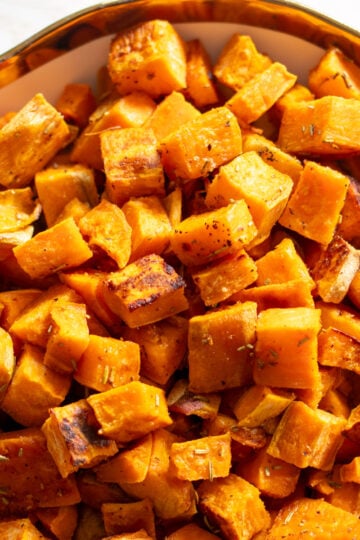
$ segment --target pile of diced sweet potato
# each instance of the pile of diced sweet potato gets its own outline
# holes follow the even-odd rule
[[[20,111],[9,111],[0,121],[0,537],[24,539],[93,540],[105,539],[232,540],[319,539],[360,540],[360,69],[338,49],[330,46],[310,72],[306,87],[282,64],[258,49],[250,36],[233,34],[213,64],[200,40],[184,41],[170,22],[154,19],[118,34],[111,43],[107,65],[100,73],[98,90],[79,83],[67,85],[54,105],[39,92]]]

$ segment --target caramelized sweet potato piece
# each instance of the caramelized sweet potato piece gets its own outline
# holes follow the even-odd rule
[[[3,127],[0,131],[0,167],[2,171],[1,180],[1,185],[5,187],[18,188],[29,185],[34,175],[44,167],[65,144],[69,137],[69,129],[61,114],[46,100],[42,94],[38,93],[7,123]]]
[[[46,438],[48,449],[53,458],[62,477],[66,478],[80,468],[88,468],[92,467],[108,457],[112,456],[118,451],[116,443],[112,440],[103,437],[97,433],[99,427],[95,419],[92,409],[85,399],[81,400],[50,409],[48,418],[45,421],[41,428]]]
[[[111,44],[108,61],[108,66],[110,77],[120,94],[126,94],[135,90],[142,90],[155,99],[174,90],[179,90],[186,87],[186,55],[185,44],[173,26],[167,21],[157,19],[141,23],[116,35]]]
[[[18,189],[8,189],[0,192],[0,205],[1,209],[0,220],[0,232],[2,233],[11,232],[26,228],[39,218],[41,211],[39,201],[34,199],[34,194],[32,188],[28,187]]]
[[[70,540],[72,539],[76,529],[78,520],[78,510],[76,505],[69,505],[64,507],[52,508],[44,508],[36,510],[36,516],[44,528],[56,537],[65,540]]]
[[[56,102],[55,107],[63,116],[66,121],[76,125],[80,128],[84,128],[87,124],[90,116],[96,107],[96,100],[90,85],[85,83],[67,83]]]
[[[192,39],[186,43],[187,76],[186,77],[186,93],[194,105],[199,109],[203,109],[206,107],[215,106],[219,101],[218,93],[211,74],[212,72],[211,59],[202,43],[199,39]]]
[[[185,283],[183,279],[160,255],[150,254],[128,265],[120,271],[111,273],[105,281],[102,289],[104,300],[112,312],[118,315],[131,328],[156,322],[169,316],[174,315],[188,308],[188,302],[184,294]]]
[[[280,415],[295,398],[295,394],[284,391],[274,390],[268,387],[257,385],[253,385],[246,390],[234,404],[233,411],[238,421],[238,426],[251,427],[261,426],[266,420]]]
[[[46,540],[42,533],[38,530],[29,518],[19,518],[10,520],[0,521],[0,533],[1,537],[5,540]]]
[[[149,535],[149,537],[156,538],[155,527],[155,517],[151,501],[148,499],[142,499],[138,501],[123,503],[104,503],[101,507],[101,512],[103,517],[105,530],[108,534],[114,534],[121,533],[124,531],[135,532],[143,528]]]

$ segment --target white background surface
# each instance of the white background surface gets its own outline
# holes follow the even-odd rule
[[[0,53],[4,52],[43,28],[68,15],[75,11],[78,11],[95,3],[101,3],[93,0],[0,0]],[[360,21],[359,0],[298,0],[303,5],[319,11],[331,18],[339,21],[360,31]]]

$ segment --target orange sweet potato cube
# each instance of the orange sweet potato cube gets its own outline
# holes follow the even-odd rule
[[[78,510],[77,505],[68,505],[63,507],[53,508],[44,508],[36,510],[36,517],[40,522],[44,528],[58,538],[70,538],[74,535],[78,522]]]
[[[67,83],[56,102],[55,107],[63,116],[66,121],[71,124],[74,124],[80,128],[84,128],[87,124],[90,116],[96,107],[96,100],[90,85],[85,83]]]
[[[219,208],[198,214],[194,214],[181,221],[174,230],[171,239],[171,248],[182,263],[188,266],[194,266],[206,264],[229,255],[235,254],[253,240],[258,232],[247,205],[243,198]]]
[[[360,237],[358,228],[358,224],[360,217],[360,184],[350,176],[350,183],[346,195],[345,201],[341,213],[341,219],[337,226],[336,232],[345,240],[350,243],[356,248],[360,248]]]
[[[182,442],[174,442],[171,447],[170,454],[170,458],[171,466],[174,470],[177,477],[184,480],[196,481],[201,480],[211,480],[215,478],[228,476],[231,465],[231,437],[229,432],[222,435],[209,436]]]
[[[50,320],[48,330],[48,338],[44,358],[44,364],[49,367],[61,373],[72,373],[75,369],[78,361],[88,345],[89,341],[89,329],[87,319],[87,313],[85,304],[73,302],[64,302],[53,304],[50,313]]]
[[[160,147],[162,164],[168,176],[179,183],[185,183],[207,175],[217,168],[241,153],[242,149],[242,139],[241,130],[234,114],[225,107],[216,107],[187,122],[161,140]]]
[[[91,407],[85,399],[81,399],[62,406],[50,409],[49,416],[45,421],[41,428],[46,438],[48,449],[54,460],[62,477],[64,478],[82,468],[89,468],[94,466],[117,453],[118,449],[115,441],[105,438],[98,434],[98,426]]]
[[[178,413],[185,416],[196,416],[205,419],[213,419],[217,416],[221,402],[221,396],[217,393],[196,393],[189,390],[189,383],[187,379],[178,379],[167,394],[167,401],[170,412]]]
[[[318,98],[329,95],[341,96],[345,98],[351,98],[360,99],[360,68],[337,47],[332,46],[322,55],[317,65],[310,70],[308,78],[308,85],[310,89],[315,95]]]
[[[23,188],[13,189],[6,189],[0,192],[0,204],[1,208],[0,225],[0,233],[14,232],[18,230],[24,229],[33,223],[39,218],[41,211],[41,207],[39,201],[34,198],[34,193],[32,188],[28,186]]]
[[[164,391],[154,386],[137,381],[134,381],[118,387],[96,394],[91,395],[86,399],[94,411],[95,416],[100,426],[99,430],[99,434],[112,438],[121,443],[128,442],[145,435],[154,430],[171,425],[172,421],[169,414]]]
[[[135,380],[139,380],[140,362],[140,348],[138,344],[133,342],[106,336],[98,336],[90,333],[88,345],[77,362],[76,369],[73,374],[74,379],[83,385],[99,392],[107,390]]]
[[[254,343],[257,316],[255,303],[251,302],[237,304],[192,317],[189,321],[188,351],[190,390],[194,392],[212,392],[245,385],[251,380],[251,365],[249,356],[252,351],[251,347]]]
[[[49,228],[38,233],[26,242],[15,247],[13,251],[19,265],[32,278],[36,278],[41,279],[62,270],[80,265],[88,260],[92,257],[92,252],[87,243],[83,238],[78,227],[71,217]]]
[[[0,184],[5,187],[16,188],[29,185],[35,174],[45,166],[65,144],[69,139],[69,128],[61,114],[46,100],[42,94],[38,93],[29,101],[25,104],[23,108],[4,125],[0,132],[0,165],[2,172]]]
[[[339,303],[343,301],[349,290],[349,288],[359,268],[360,258],[360,252],[338,235],[336,233],[333,238],[321,255],[312,269],[312,273],[316,286],[316,290],[321,299],[327,302],[334,303]]]
[[[131,328],[156,322],[169,316],[174,315],[188,308],[188,302],[184,294],[185,282],[181,276],[160,256],[156,254],[150,254],[128,265],[124,269],[109,274],[108,278],[103,282],[103,294],[104,300],[112,312],[118,315]]]
[[[221,167],[219,171],[207,189],[206,203],[209,208],[216,208],[229,204],[230,200],[244,199],[247,204],[258,231],[256,239],[257,243],[269,236],[271,229],[283,212],[292,190],[293,182],[289,176],[278,171],[268,164],[253,150],[242,154]]]
[[[186,43],[187,61],[186,93],[191,101],[197,108],[202,109],[206,107],[214,106],[219,102],[219,98],[213,78],[211,77],[212,69],[211,60],[205,48],[199,39],[192,39]]]
[[[109,76],[120,94],[126,94],[135,90],[142,90],[155,99],[174,90],[179,90],[186,87],[186,51],[184,42],[170,22],[164,20],[154,19],[125,30],[117,34],[111,43],[108,61]]]
[[[144,124],[144,127],[151,129],[154,133],[156,138],[159,142],[172,132],[176,130],[182,125],[191,120],[195,119],[201,115],[200,111],[188,101],[187,101],[182,93],[177,91],[173,91],[162,99],[157,105],[153,113],[152,113]]]
[[[0,472],[2,491],[3,495],[0,499],[0,517],[5,518],[11,516],[28,514],[29,511],[45,507],[56,507],[77,504],[81,500],[75,477],[71,475],[66,478],[62,478],[54,461],[47,448],[46,438],[39,427],[30,427],[0,434],[0,453],[3,457],[0,462]]]
[[[350,182],[347,176],[332,168],[317,163],[313,161],[306,161],[298,182],[279,221],[281,225],[321,244],[329,244],[333,237],[337,226]]]
[[[270,456],[280,459],[301,468],[312,467],[323,470],[331,470],[337,453],[343,441],[342,433],[346,425],[346,420],[320,409],[314,409],[300,401],[293,401],[283,415],[274,433],[267,450]]]
[[[188,326],[187,319],[181,316],[172,316],[156,323],[134,328],[125,328],[122,333],[122,338],[136,343],[140,347],[141,355],[141,375],[160,385],[166,384],[178,368],[181,368],[186,353],[187,345],[187,334]]]
[[[325,96],[316,100],[300,102],[285,109],[280,125],[277,143],[285,151],[298,156],[316,157],[321,156],[348,156],[359,152],[360,148],[359,137],[360,103],[358,99],[335,96]]]
[[[261,426],[267,419],[276,417],[281,414],[295,398],[295,394],[289,392],[271,389],[271,388],[259,385],[253,385],[248,388],[236,401],[233,407],[233,411],[238,421],[238,426],[251,427]]]
[[[333,327],[323,328],[319,334],[318,339],[318,360],[320,364],[324,366],[335,367],[351,371],[360,375],[360,364],[359,360],[360,356],[360,341],[344,332]]]
[[[105,530],[107,534],[111,535],[127,531],[131,532],[145,529],[151,538],[156,538],[155,527],[155,516],[152,504],[150,500],[146,498],[138,501],[119,503],[104,503],[101,507],[101,513],[103,518]]]
[[[58,406],[63,402],[70,388],[71,378],[65,375],[60,374],[44,365],[43,360],[44,355],[43,351],[39,348],[26,343],[19,357],[15,371],[10,384],[2,401],[1,408],[15,420],[20,424],[27,427],[36,426],[41,426],[47,417],[49,408]]]
[[[250,287],[242,290],[231,296],[230,301],[252,301],[257,303],[258,312],[271,308],[306,307],[314,307],[315,305],[312,293],[312,287],[305,281],[301,279],[293,279],[289,281],[281,283],[273,283]]]
[[[251,36],[237,33],[229,39],[223,48],[214,66],[213,71],[217,80],[235,90],[240,88],[256,75],[261,72],[272,63],[269,57],[259,52]]]
[[[318,354],[318,344],[317,337],[320,330],[320,310],[314,308],[300,307],[293,308],[270,308],[259,313],[256,328],[257,338],[254,352],[255,360],[253,368],[253,376],[256,383],[260,385],[271,386],[282,388],[310,388],[315,387],[320,376],[317,362]]]
[[[152,130],[141,127],[131,127],[108,130],[101,133],[101,150],[106,178],[105,189],[107,197],[110,201],[120,206],[132,197],[151,195],[163,196],[165,192],[164,181],[164,174],[157,148],[157,140]]]
[[[138,439],[114,456],[96,467],[96,475],[98,479],[103,482],[115,483],[136,483],[144,481],[148,472],[152,450],[152,433],[150,433]]]
[[[216,540],[219,538],[217,535],[213,534],[206,529],[201,527],[195,523],[189,523],[177,529],[168,536],[168,540]]]
[[[17,519],[13,519],[5,520],[0,522],[0,534],[3,539],[30,540],[45,540],[45,538],[39,529],[38,530],[29,518],[19,518]]]
[[[94,173],[89,167],[79,164],[70,165],[69,164],[49,167],[38,172],[35,176],[35,186],[45,217],[47,226],[52,227],[67,204],[75,198],[81,201],[89,204],[89,207],[95,206],[98,202],[99,197],[96,186]]]
[[[201,483],[197,491],[199,498],[199,508],[207,517],[209,522],[219,527],[222,534],[226,537],[236,540],[240,540],[246,538],[250,539],[257,533],[264,531],[270,526],[270,516],[263,502],[260,497],[260,493],[258,489],[244,479],[231,472],[226,478],[219,478],[211,480],[206,480]]]
[[[349,306],[341,303],[337,304],[329,303],[321,301],[317,301],[315,305],[321,312],[321,321],[323,329],[331,327],[350,336],[356,340],[360,341],[360,318],[357,310],[353,309]]]
[[[256,74],[247,82],[226,102],[226,106],[234,113],[241,125],[250,124],[258,119],[273,106],[278,99],[295,84],[297,77],[286,69],[284,64],[277,62],[273,62],[261,72]]]
[[[80,220],[78,225],[81,232],[84,237],[88,242],[89,247],[95,251],[98,248],[104,251],[110,258],[114,260],[119,268],[123,268],[128,263],[131,252],[131,244],[132,230],[121,208],[105,199],[103,200],[83,216]]]
[[[255,262],[244,249],[240,249],[234,256],[229,256],[199,268],[194,269],[191,273],[192,279],[200,291],[200,295],[203,301],[206,306],[216,305],[218,303],[227,299],[255,282],[257,277],[257,271]]]
[[[196,513],[195,494],[193,483],[187,480],[182,480],[176,477],[170,465],[169,455],[171,447],[174,442],[179,442],[179,437],[167,430],[161,428],[152,432],[152,448],[149,466],[146,477],[142,482],[134,483],[121,482],[120,487],[133,498],[140,499],[148,498],[152,502],[156,516],[164,520],[176,518],[190,519]]]
[[[122,208],[125,217],[131,228],[131,253],[130,262],[152,253],[156,253],[161,255],[169,244],[172,228],[166,211],[160,198],[156,196],[141,197],[133,198],[125,203]]]
[[[271,456],[267,452],[267,445],[262,448],[258,449],[255,455],[243,463],[240,463],[236,470],[243,478],[258,488],[261,494],[276,499],[287,497],[295,491],[300,475],[301,469],[292,464]]]
[[[12,323],[9,329],[10,334],[23,341],[45,348],[49,337],[49,329],[51,320],[50,315],[52,308],[59,302],[77,302],[81,303],[82,299],[75,291],[63,284],[56,284],[41,292],[21,311]]]

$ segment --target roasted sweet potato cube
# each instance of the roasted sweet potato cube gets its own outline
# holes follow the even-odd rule
[[[89,328],[87,320],[87,312],[85,304],[73,302],[64,302],[53,304],[50,313],[50,318],[48,330],[48,338],[44,358],[44,364],[49,367],[61,373],[72,373],[76,368],[77,363],[81,356],[88,346],[89,340]]]
[[[255,340],[255,332],[257,316],[255,303],[251,302],[237,304],[192,317],[189,321],[188,352],[190,390],[194,392],[212,392],[245,385],[251,380],[251,365],[249,356],[252,352],[252,346]]]
[[[131,254],[130,261],[136,260],[146,255],[153,253],[162,254],[170,243],[170,237],[172,229],[167,213],[160,198],[156,196],[132,198],[121,207],[125,217],[131,228]]]
[[[124,531],[135,532],[141,529],[146,530],[150,537],[156,538],[155,527],[155,517],[153,507],[151,501],[148,499],[142,499],[138,501],[121,503],[104,503],[101,507],[101,511],[104,522],[105,530],[107,534],[114,534],[121,533]]]
[[[127,383],[139,379],[140,363],[140,348],[138,344],[131,341],[117,339],[113,337],[99,336],[90,334],[89,339],[89,343],[77,362],[76,369],[73,375],[74,379],[84,386],[101,392]]]
[[[233,411],[238,421],[238,426],[251,427],[261,426],[266,420],[280,415],[295,398],[295,394],[289,392],[272,389],[268,387],[257,385],[253,385],[246,390],[236,401],[233,407]]]
[[[119,268],[123,268],[128,262],[131,254],[132,234],[132,229],[127,220],[121,208],[105,199],[103,199],[100,203],[90,210],[84,217],[80,219],[78,226],[83,236],[87,239],[89,247],[96,252],[97,248],[104,251],[110,258],[114,260]]]
[[[236,470],[243,478],[258,488],[261,494],[275,499],[287,497],[295,491],[299,478],[301,469],[294,465],[273,457],[267,453],[267,445],[262,448],[258,449],[255,455],[242,463],[240,462]]]
[[[0,401],[1,401],[8,386],[13,376],[14,371],[16,362],[13,343],[11,336],[4,328],[0,327]]]
[[[308,78],[308,85],[310,89],[315,95],[318,98],[329,95],[341,96],[345,98],[351,98],[360,99],[360,68],[337,47],[332,46],[322,55],[318,63],[310,70]]]
[[[221,402],[221,396],[217,393],[196,393],[189,390],[189,382],[185,379],[178,379],[171,388],[167,396],[167,402],[170,411],[186,416],[196,416],[205,419],[215,418],[218,413]]]
[[[258,272],[257,285],[261,286],[266,285],[283,283],[285,284],[293,280],[302,280],[307,284],[310,290],[314,288],[314,281],[304,261],[299,254],[293,241],[289,238],[285,238],[276,245],[274,249],[269,250],[265,255],[256,260],[257,274]]]
[[[188,308],[188,302],[184,294],[185,283],[182,277],[160,256],[156,254],[150,254],[128,265],[120,271],[111,273],[103,285],[103,297],[110,310],[119,316],[131,328],[156,322],[169,316],[174,315]]]
[[[21,425],[29,427],[34,426],[41,426],[47,417],[49,408],[57,406],[61,404],[65,398],[70,388],[71,381],[70,377],[60,374],[44,365],[43,360],[44,355],[43,351],[39,348],[29,344],[25,344],[22,352],[19,357],[13,377],[4,397],[1,404],[2,409]]]
[[[344,433],[346,437],[358,443],[360,442],[360,405],[356,405],[351,411],[349,416],[347,420],[346,426],[344,430]]]
[[[276,118],[281,119],[283,113],[286,108],[298,103],[306,101],[311,101],[315,99],[314,95],[306,85],[296,82],[294,86],[284,93],[276,102],[273,107],[272,111],[275,115]]]
[[[47,229],[40,232],[26,242],[14,248],[14,254],[21,268],[32,278],[36,278],[41,279],[62,270],[80,265],[92,257],[92,252],[87,243],[83,238],[78,227],[73,218],[69,218]]]
[[[100,134],[101,150],[106,178],[105,189],[107,197],[110,201],[120,206],[132,197],[151,195],[163,196],[165,192],[164,181],[164,172],[157,149],[157,140],[152,130],[141,127],[132,127],[107,130]]]
[[[259,52],[251,36],[237,33],[229,39],[223,48],[214,66],[213,70],[214,74],[219,81],[224,84],[235,90],[240,88],[257,74],[261,72],[272,63],[269,57]]]
[[[257,152],[262,159],[267,163],[280,172],[289,175],[295,186],[297,182],[303,167],[301,161],[295,157],[285,152],[269,139],[257,133],[250,132],[248,133],[244,133],[243,140],[243,152],[249,152],[253,151]]]
[[[306,307],[315,307],[314,299],[312,293],[312,287],[305,281],[301,279],[294,279],[287,282],[279,283],[272,283],[267,285],[253,286],[242,290],[230,297],[229,301],[252,301],[257,303],[258,312],[271,308]]]
[[[257,271],[255,262],[243,248],[238,253],[233,256],[229,256],[199,268],[193,269],[191,273],[192,279],[199,290],[201,298],[206,306],[216,305],[218,303],[224,301],[233,295],[252,284],[256,281],[257,275]]]
[[[210,523],[218,527],[224,536],[235,540],[246,539],[250,539],[257,533],[266,530],[270,524],[270,517],[260,496],[259,490],[240,476],[231,473],[225,478],[219,478],[212,480],[206,480],[201,483],[197,491],[199,498],[199,508],[207,517]]]
[[[9,329],[10,334],[23,341],[45,348],[49,337],[49,329],[51,320],[50,315],[52,308],[60,301],[78,302],[81,303],[82,299],[74,290],[63,284],[56,284],[41,292],[19,313],[12,323]]]
[[[186,100],[184,96],[181,92],[174,91],[167,95],[157,104],[156,108],[144,124],[144,128],[151,129],[154,133],[156,138],[159,142],[168,135],[179,128],[183,124],[200,116],[200,112],[196,107]]]
[[[352,98],[346,98],[335,96],[326,96],[315,100],[301,102],[285,109],[281,122],[277,142],[284,151],[300,156],[347,156],[359,152],[360,148],[359,138],[360,100]]]
[[[352,461],[346,464],[341,465],[339,470],[341,482],[351,482],[360,483],[360,457],[356,456]]]
[[[179,442],[179,438],[176,435],[165,429],[158,429],[152,432],[152,449],[148,471],[144,481],[137,483],[131,483],[121,482],[120,484],[123,490],[131,496],[137,499],[141,499],[148,498],[152,502],[156,516],[161,519],[168,520],[166,519],[180,518],[189,519],[196,513],[195,494],[194,488],[192,482],[186,480],[182,480],[176,477],[170,466],[169,457],[171,446],[174,442]]]
[[[234,113],[241,125],[251,124],[257,120],[274,105],[279,98],[295,84],[297,77],[288,71],[284,64],[277,62],[273,62],[261,72],[256,74],[248,81],[231,97],[227,101],[225,105]]]
[[[174,442],[171,447],[170,454],[170,458],[171,466],[174,470],[177,477],[184,480],[196,481],[199,480],[211,480],[215,478],[228,476],[231,465],[231,437],[229,432],[222,435],[209,436],[182,442]]]
[[[90,116],[96,107],[96,100],[90,85],[85,83],[67,83],[56,102],[55,107],[63,116],[65,120],[71,124],[75,124],[80,128],[84,128],[87,124]]]
[[[215,106],[219,101],[219,96],[213,78],[211,77],[212,69],[211,59],[202,43],[199,39],[192,39],[186,43],[187,76],[186,77],[186,93],[191,101],[197,108],[202,109],[206,107]]]
[[[327,540],[329,537],[344,540],[351,540],[360,534],[360,526],[358,518],[352,513],[337,507],[321,499],[299,498],[280,509],[277,514],[267,535],[268,540],[277,540],[280,538],[303,537],[303,531],[307,531],[308,538],[315,537],[320,540]]]
[[[45,166],[65,144],[69,138],[69,129],[61,114],[46,100],[42,94],[38,93],[8,122],[4,125],[0,132],[0,167],[3,172],[1,176],[1,185],[5,187],[17,188],[29,185],[35,174]]]
[[[186,353],[187,343],[187,332],[188,326],[187,321],[184,317],[178,316],[172,316],[156,323],[134,328],[125,328],[122,333],[122,338],[130,340],[138,344],[140,348],[141,360],[141,375],[160,385],[166,384],[177,369],[181,368]]]
[[[49,412],[49,416],[42,426],[42,430],[46,438],[48,449],[54,460],[62,477],[65,478],[80,468],[90,468],[107,458],[112,456],[117,453],[118,449],[115,441],[105,438],[98,434],[98,430],[99,426],[96,420],[91,407],[85,399],[81,399],[67,404],[60,407],[51,408]]]
[[[80,500],[80,495],[74,477],[62,478],[54,461],[47,448],[45,437],[40,428],[31,427],[0,434],[0,454],[2,458],[0,462],[0,471],[2,494],[0,501],[0,516],[4,518],[15,515],[24,514],[41,507],[56,507],[77,504]]]
[[[78,510],[76,505],[69,505],[64,507],[52,508],[44,508],[36,510],[36,517],[45,529],[56,537],[60,538],[64,538],[64,540],[72,538],[76,530],[78,519]]]
[[[312,276],[316,285],[316,290],[321,299],[327,302],[334,303],[339,303],[344,299],[347,294],[352,281],[359,268],[360,254],[358,250],[335,233],[333,238],[321,255],[312,270]]]
[[[16,231],[24,228],[31,224],[39,218],[41,212],[41,208],[38,200],[34,200],[34,194],[31,187],[26,187],[24,188],[4,190],[0,192],[0,205],[1,209],[0,222],[0,232],[3,233]]]
[[[171,425],[172,421],[169,414],[164,391],[154,386],[137,381],[134,381],[118,387],[96,394],[91,395],[87,398],[88,402],[94,411],[96,418],[100,426],[99,430],[99,434],[112,438],[121,443],[128,442],[145,435],[154,430]]]
[[[136,483],[144,481],[148,472],[152,450],[152,433],[150,433],[136,440],[118,453],[117,455],[109,459],[105,462],[97,466],[96,471],[96,475],[99,480],[103,482],[115,482],[121,484],[122,482],[129,483]]]
[[[345,201],[341,213],[341,218],[337,226],[336,232],[345,240],[358,249],[360,246],[360,234],[358,229],[358,225],[360,217],[360,185],[357,181],[350,177],[350,183],[347,191]]]
[[[166,172],[169,177],[181,184],[206,176],[216,168],[222,165],[241,153],[242,149],[242,139],[241,130],[234,114],[225,107],[216,107],[187,122],[161,140],[160,148],[161,156],[161,161]]]
[[[297,307],[293,308],[270,308],[259,313],[256,327],[257,339],[255,345],[254,356],[253,376],[256,384],[281,388],[311,388],[315,386],[320,377],[317,360],[318,356],[318,344],[317,337],[320,330],[320,310],[314,308]]]
[[[321,312],[321,322],[323,329],[333,327],[333,328],[350,336],[356,340],[360,341],[360,318],[358,312],[347,305],[329,303],[322,301],[317,301],[315,305]]]
[[[89,204],[89,208],[97,204],[99,197],[95,181],[94,171],[85,165],[77,164],[70,165],[68,164],[49,167],[38,172],[35,176],[35,183],[36,189],[44,214],[48,228],[54,225],[65,206],[75,198],[81,201]]]
[[[232,255],[248,245],[257,236],[257,229],[247,205],[242,198],[225,206],[199,214],[194,214],[181,221],[174,230],[171,239],[171,248],[184,265],[191,266],[203,265],[222,258],[227,255]]]
[[[278,171],[268,164],[253,150],[242,154],[221,167],[219,171],[207,189],[206,203],[209,208],[217,208],[228,204],[232,200],[244,199],[247,204],[258,231],[256,242],[258,243],[268,236],[272,228],[283,212],[292,190],[293,182],[289,176]]]
[[[117,34],[111,43],[108,61],[108,66],[110,77],[120,94],[126,94],[135,90],[142,90],[155,99],[174,90],[179,90],[186,87],[186,55],[185,44],[173,26],[169,22],[164,20],[155,19],[140,24]]]
[[[279,221],[281,225],[321,244],[328,245],[333,238],[349,185],[349,177],[334,169],[317,163],[313,161],[306,161],[298,182]]]
[[[300,468],[312,467],[323,470],[332,470],[336,454],[342,443],[343,437],[342,433],[346,425],[346,420],[320,409],[313,409],[301,401],[293,401],[285,411],[274,433],[267,450],[270,456],[281,459]]]
[[[28,518],[19,518],[17,519],[12,519],[8,520],[0,521],[0,534],[3,539],[26,540],[45,540],[45,538],[38,528],[36,528],[32,521]]]

